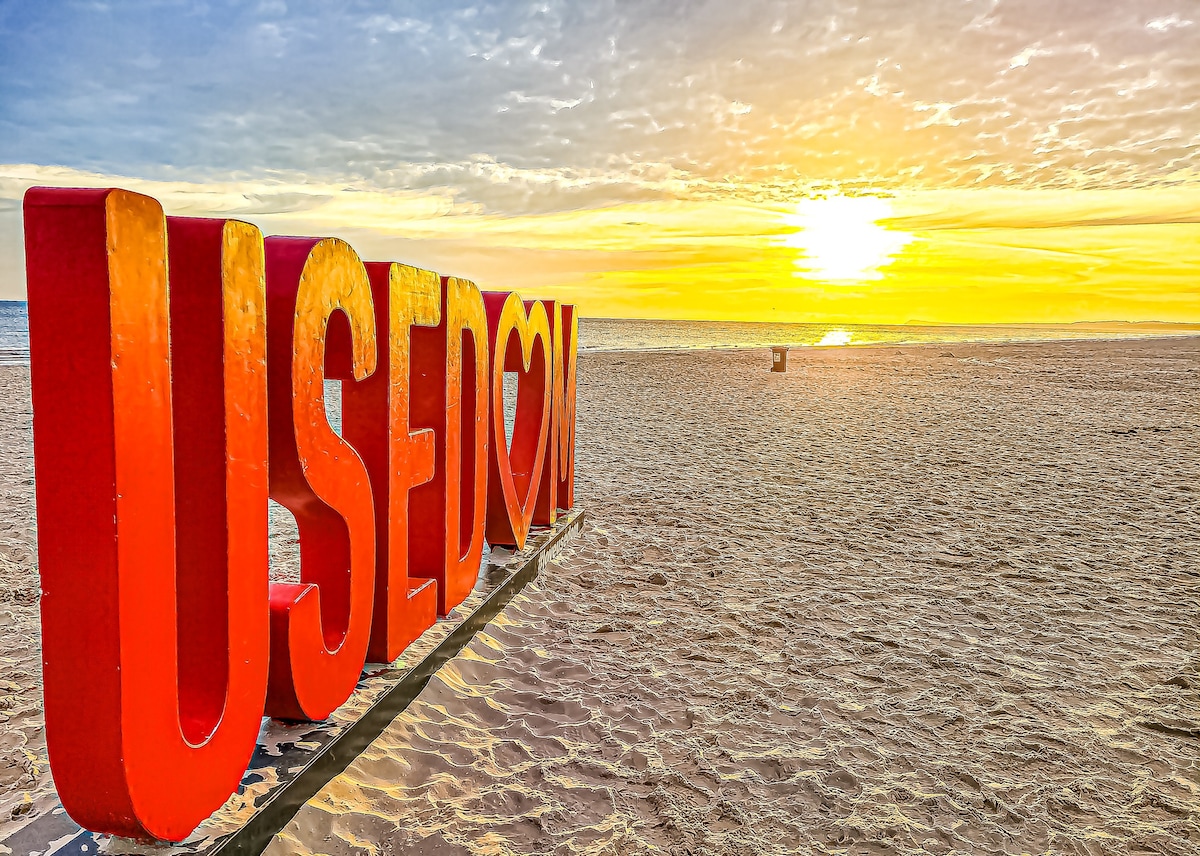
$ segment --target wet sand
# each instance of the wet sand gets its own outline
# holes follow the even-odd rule
[[[771,374],[764,351],[585,355],[579,360],[578,497],[592,523],[583,537],[444,670],[368,751],[306,806],[267,852],[463,854],[1088,853],[1200,853],[1200,338],[1171,340],[791,351],[788,374]],[[26,369],[0,369],[0,504],[0,665],[0,840],[13,807],[47,785],[36,689],[36,573],[33,564]]]

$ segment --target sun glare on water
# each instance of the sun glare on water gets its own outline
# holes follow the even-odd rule
[[[821,347],[844,346],[849,344],[853,338],[852,334],[844,330],[831,330],[825,334],[821,340],[815,343],[815,347]]]
[[[801,256],[797,258],[795,275],[816,280],[846,284],[881,279],[881,270],[914,238],[910,233],[895,231],[880,225],[880,221],[892,216],[892,207],[887,199],[875,197],[836,197],[803,199],[796,206],[795,212],[784,215],[784,221],[800,230],[783,237],[784,243],[801,251]]]

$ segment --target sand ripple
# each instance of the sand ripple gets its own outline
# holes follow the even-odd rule
[[[762,353],[591,355],[580,360],[579,495],[593,523],[574,548],[434,679],[426,691],[356,763],[304,808],[269,852],[464,854],[1023,853],[1200,853],[1200,563],[1200,340],[1182,341],[794,352],[787,375],[769,375]]]

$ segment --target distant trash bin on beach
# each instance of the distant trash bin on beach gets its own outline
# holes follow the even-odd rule
[[[772,356],[772,362],[771,371],[776,372],[786,372],[787,353],[790,348],[779,346],[771,346]]]

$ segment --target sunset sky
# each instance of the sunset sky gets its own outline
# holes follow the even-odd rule
[[[172,214],[238,217],[275,233],[343,236],[366,258],[403,261],[474,279],[482,287],[574,300],[585,315],[860,323],[1145,320],[1200,321],[1200,5],[1194,0],[792,0],[611,0],[472,3],[438,0],[404,3],[0,2],[0,298],[24,298],[20,198],[31,184],[121,186],[156,196]]]

